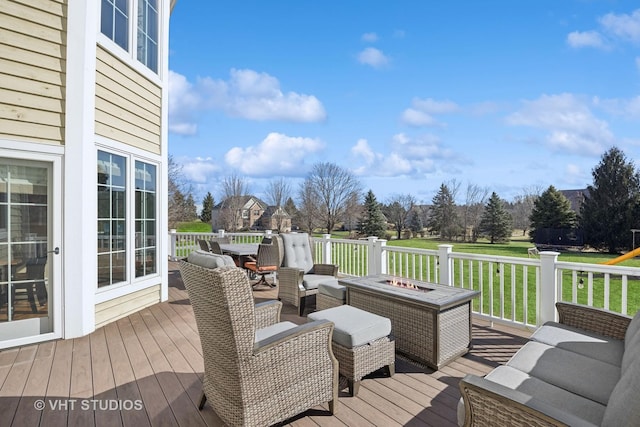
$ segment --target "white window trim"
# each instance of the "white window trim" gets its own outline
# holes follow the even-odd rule
[[[158,62],[157,66],[158,72],[154,72],[137,59],[137,10],[138,0],[129,0],[129,30],[128,39],[129,51],[125,50],[101,32],[101,8],[98,6],[98,20],[96,25],[97,37],[97,43],[138,72],[142,74],[150,80],[160,86],[163,80],[164,60],[163,49],[167,48],[161,42],[164,38],[164,33],[167,29],[165,28],[163,15],[164,11],[163,3],[168,0],[159,0],[158,15],[158,53],[157,51]]]
[[[126,256],[126,277],[125,281],[101,287],[95,282],[96,304],[152,286],[157,285],[162,272],[160,265],[162,261],[160,256],[162,243],[159,218],[156,218],[156,273],[135,278],[135,164],[136,160],[155,165],[159,172],[162,166],[161,157],[127,145],[96,136],[96,140],[102,140],[103,143],[96,141],[94,158],[97,162],[98,151],[101,151],[124,157],[126,161],[126,199],[127,203],[125,216],[127,225]],[[156,213],[160,212],[160,198],[157,194],[162,194],[162,183],[158,172],[156,174]],[[97,247],[95,257],[97,255]]]

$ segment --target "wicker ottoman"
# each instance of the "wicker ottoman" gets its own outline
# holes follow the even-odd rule
[[[318,288],[318,293],[316,297],[316,307],[318,311],[327,309],[346,304],[346,287],[336,281],[334,282],[319,283]]]
[[[395,342],[390,338],[391,324],[390,319],[347,305],[340,306],[315,312],[308,315],[309,321],[324,319],[332,321],[334,325],[333,341],[332,345],[334,354],[338,360],[340,374],[347,378],[350,396],[357,395],[361,379],[368,374],[385,366],[389,377],[395,373]]]

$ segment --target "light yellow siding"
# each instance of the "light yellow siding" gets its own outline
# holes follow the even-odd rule
[[[161,88],[114,56],[100,46],[97,49],[95,130],[97,134],[160,155],[161,139]]]
[[[66,56],[66,2],[62,0],[2,0],[0,4],[0,138],[60,145],[64,143]]]
[[[119,319],[127,316],[144,308],[160,302],[160,285],[156,285],[136,292],[119,297],[96,305],[95,317],[96,329]]]

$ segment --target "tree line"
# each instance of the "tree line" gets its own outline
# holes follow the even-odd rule
[[[533,238],[541,229],[560,229],[579,230],[583,233],[585,244],[597,249],[615,252],[631,249],[631,229],[639,227],[640,195],[640,179],[635,167],[618,148],[614,147],[603,154],[600,163],[592,170],[593,184],[587,187],[578,213],[572,210],[569,200],[553,186],[543,190],[535,187],[527,188],[511,202],[501,199],[498,194],[484,187],[469,183],[465,188],[456,180],[442,183],[430,204],[419,204],[411,194],[394,194],[383,203],[379,202],[371,189],[364,193],[361,182],[348,170],[330,162],[315,163],[304,181],[295,190],[285,178],[276,178],[269,182],[264,196],[269,205],[284,209],[292,218],[292,223],[302,230],[331,232],[339,227],[360,236],[394,237],[398,239],[419,235],[430,234],[446,240],[474,242],[483,237],[492,243],[509,241],[515,228]],[[169,221],[192,220],[198,217],[204,222],[210,222],[215,202],[210,192],[203,198],[201,215],[197,215],[190,189],[181,183],[179,167],[170,158]],[[239,196],[249,195],[247,180],[235,175],[223,179],[221,200],[239,200]],[[240,215],[240,206],[227,206],[230,214]],[[455,201],[460,199],[464,200],[460,206]]]

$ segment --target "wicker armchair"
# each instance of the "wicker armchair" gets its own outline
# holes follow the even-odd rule
[[[192,304],[201,341],[204,363],[203,392],[200,404],[200,410],[208,400],[221,419],[229,426],[265,426],[280,422],[327,401],[332,415],[336,408],[338,393],[338,365],[331,348],[333,322],[313,322],[298,326],[288,322],[278,323],[282,302],[272,301],[255,305],[250,284],[245,271],[236,267],[222,267],[210,269],[183,260],[180,264],[181,274]]]
[[[329,280],[336,280],[338,272],[338,265],[332,264],[315,264],[313,260],[313,246],[308,233],[288,233],[275,236],[273,244],[278,247],[281,263],[277,273],[278,281],[278,298],[297,307],[299,315],[303,315],[307,297],[318,293],[318,283]]]

